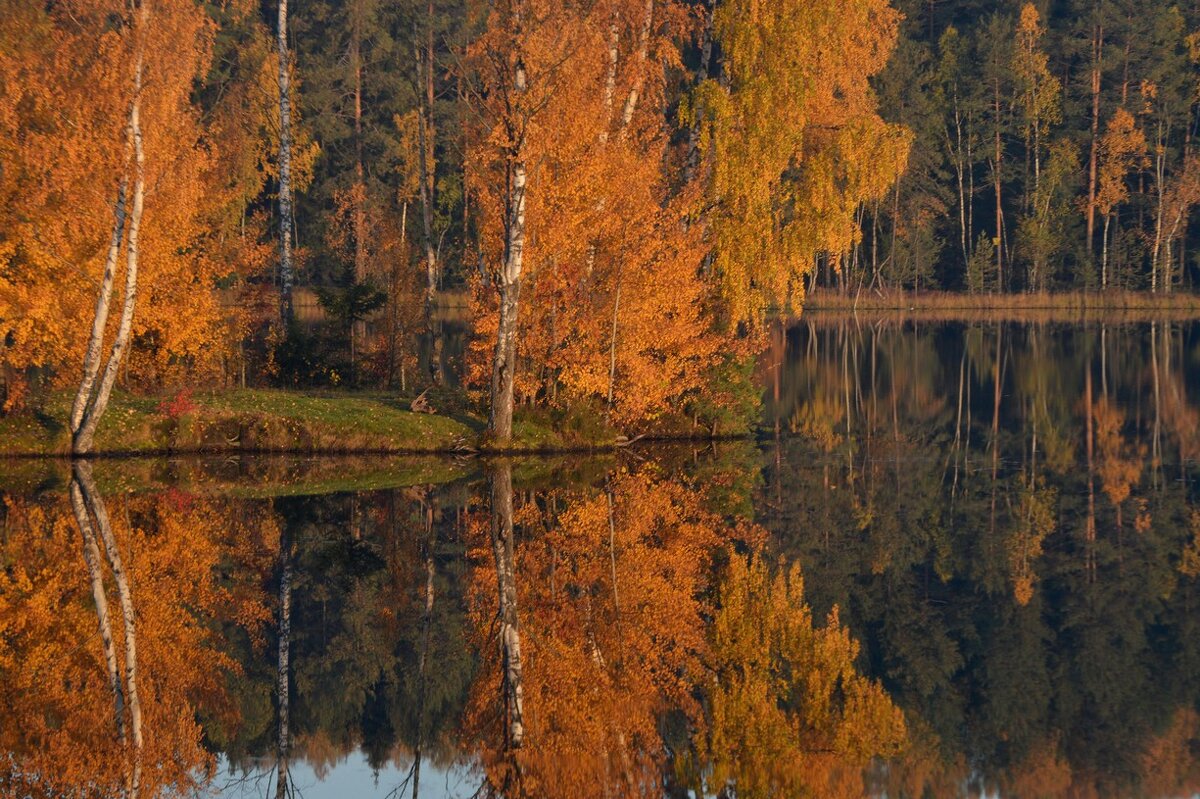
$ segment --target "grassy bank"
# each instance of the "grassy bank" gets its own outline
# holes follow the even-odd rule
[[[203,453],[352,453],[399,454],[462,453],[482,449],[483,420],[466,413],[438,414],[412,412],[409,400],[371,393],[325,393],[249,389],[202,393],[188,397],[115,395],[98,429],[95,454],[123,455]],[[70,450],[70,436],[66,424],[71,397],[64,393],[53,395],[38,409],[0,418],[0,456],[66,456]],[[580,434],[557,431],[544,421],[520,418],[514,426],[514,440],[505,451],[532,452],[613,447],[616,437],[600,430],[583,439]]]
[[[1182,321],[1200,319],[1200,295],[1179,291],[1169,294],[1154,294],[1121,290],[991,294],[969,294],[950,292],[863,291],[845,294],[821,289],[809,296],[805,302],[804,317],[818,319],[842,318],[855,315],[888,320],[937,321],[959,321],[1074,322],[1096,320],[1127,322],[1163,320]]]

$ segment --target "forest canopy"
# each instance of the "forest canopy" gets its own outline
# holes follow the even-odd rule
[[[799,310],[815,286],[850,292],[937,288],[977,293],[1109,288],[1171,292],[1194,282],[1191,209],[1200,199],[1200,165],[1192,145],[1200,88],[1200,13],[1164,3],[1076,0],[1066,3],[758,0],[316,0],[304,3],[78,0],[47,5],[3,0],[0,12],[0,382],[6,413],[39,403],[47,391],[77,389],[69,420],[75,449],[87,451],[114,387],[137,391],[195,385],[357,386],[416,392],[450,384],[489,416],[489,437],[509,440],[514,407],[590,415],[618,428],[645,430],[678,416],[715,427],[746,392],[747,363],[761,348],[764,321]]]

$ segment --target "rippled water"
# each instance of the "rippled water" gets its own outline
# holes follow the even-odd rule
[[[735,796],[1192,796],[1200,785],[1200,498],[1196,497],[1200,332],[1190,325],[893,325],[813,320],[776,334],[760,366],[765,418],[757,441],[634,449],[612,458],[500,461],[424,459],[209,459],[97,461],[81,468],[24,461],[3,466],[0,553],[0,775],[6,795],[184,794],[338,796]]]

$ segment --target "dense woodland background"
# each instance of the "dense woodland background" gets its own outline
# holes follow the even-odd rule
[[[891,4],[903,14],[898,40],[883,72],[873,78],[881,117],[911,129],[914,139],[906,169],[891,193],[857,210],[864,240],[840,263],[822,261],[821,283],[967,291],[1009,291],[1099,287],[1106,225],[1108,220],[1108,285],[1136,289],[1192,287],[1196,278],[1196,231],[1190,211],[1200,194],[1194,143],[1200,94],[1200,5],[1187,3],[1081,0],[1033,3],[1038,14],[1022,18],[1022,3],[978,0],[896,0]],[[300,4],[296,11],[297,60],[305,72],[301,93],[311,135],[323,151],[297,213],[303,241],[315,248],[310,280],[333,283],[345,279],[346,258],[327,247],[329,227],[338,223],[336,198],[351,182],[360,139],[368,169],[368,189],[381,208],[401,198],[403,160],[394,117],[418,108],[413,33],[428,5],[349,3]],[[462,183],[465,121],[470,103],[456,69],[458,53],[476,32],[469,3],[439,0],[432,6],[433,104],[436,131],[435,227],[442,258],[441,285],[456,286],[478,267],[472,213]],[[356,24],[363,38],[362,135],[356,133],[352,65]],[[686,81],[677,83],[667,113],[675,115]],[[702,53],[694,46],[682,51],[688,66],[696,67]]]
[[[173,3],[78,0],[41,4],[5,0],[0,8],[0,352],[6,407],[19,408],[40,387],[73,385],[91,317],[93,343],[114,339],[112,377],[127,389],[211,382],[421,389],[461,383],[493,411],[513,404],[599,410],[613,424],[641,423],[678,412],[713,425],[748,393],[749,362],[762,347],[765,320],[801,309],[805,293],[821,286],[857,295],[891,289],[1005,293],[1106,288],[1164,293],[1192,287],[1197,275],[1194,206],[1200,199],[1200,160],[1192,146],[1200,95],[1200,6],[1124,0],[1042,2],[758,0],[371,0]],[[135,268],[117,273],[114,298],[142,286],[126,347],[115,319],[92,313],[109,238]],[[145,224],[125,206],[125,186],[145,188]],[[281,135],[281,94],[291,106],[288,135]],[[140,110],[136,137],[130,134],[130,106]]]

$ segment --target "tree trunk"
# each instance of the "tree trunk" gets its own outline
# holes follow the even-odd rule
[[[354,278],[356,283],[362,283],[366,277],[366,234],[365,183],[363,149],[362,112],[362,65],[361,46],[362,40],[363,12],[361,0],[352,6],[352,27],[350,47],[350,58],[354,81],[354,106],[355,172],[356,188],[354,214],[355,244],[354,267]]]
[[[124,623],[125,700],[130,714],[130,728],[133,760],[127,788],[129,796],[136,797],[140,784],[143,744],[142,725],[142,711],[137,684],[138,675],[135,613],[129,581],[103,500],[95,486],[90,464],[85,461],[77,461],[73,466],[74,485],[85,510],[84,516],[94,518],[117,589]]]
[[[99,630],[104,650],[110,686],[114,700],[114,718],[118,739],[123,742],[125,738],[124,697],[114,643],[106,592],[104,585],[100,554],[91,520],[79,478],[73,474],[70,489],[70,498],[73,511],[83,539],[83,550],[97,613]]]
[[[281,533],[280,546],[280,565],[278,635],[276,689],[277,693],[277,738],[276,799],[286,799],[288,794],[290,733],[289,728],[290,687],[289,681],[291,593],[291,578],[292,572],[290,534],[285,524]]]
[[[993,106],[994,120],[994,155],[993,178],[995,202],[997,289],[1000,293],[1004,291],[1003,236],[1002,183],[1002,155],[1000,101],[1000,89],[998,79],[994,86],[994,102]]]
[[[435,135],[433,123],[433,2],[428,4],[428,16],[426,22],[426,39],[424,49],[418,38],[415,55],[418,90],[418,131],[420,198],[422,209],[423,245],[426,268],[425,307],[425,322],[426,332],[429,337],[430,366],[430,377],[436,383],[440,383],[440,337],[435,329],[434,304],[437,286],[437,254],[434,242],[433,220],[434,186],[433,140]]]
[[[1163,126],[1160,121],[1155,151],[1155,186],[1156,194],[1155,217],[1155,228],[1151,256],[1151,293],[1157,292],[1159,288],[1159,271],[1161,249],[1163,238],[1163,218],[1165,211],[1165,192],[1164,188],[1165,178],[1165,142],[1166,136],[1163,131]]]
[[[280,254],[280,320],[285,328],[291,323],[293,314],[292,292],[294,280],[294,272],[292,250],[292,219],[293,213],[291,187],[291,150],[292,146],[289,71],[290,60],[287,37],[288,0],[278,0],[277,38],[280,123],[279,162]]]
[[[1109,230],[1111,219],[1111,214],[1106,214],[1104,218],[1104,223],[1102,237],[1102,289],[1108,289],[1108,252]]]
[[[496,348],[494,353],[491,391],[492,397],[489,428],[495,443],[504,444],[511,440],[514,402],[514,381],[517,327],[519,308],[520,282],[519,277],[516,281],[501,283],[498,287],[500,306]]]
[[[70,426],[73,431],[78,430],[92,395],[94,384],[100,368],[103,342],[109,311],[116,264],[118,259],[123,236],[126,216],[126,195],[128,187],[128,177],[122,176],[114,209],[114,223],[100,289],[95,307],[92,328],[84,361],[84,373],[76,394],[70,418]]]
[[[604,126],[599,137],[601,144],[607,143],[609,136],[609,127],[611,123],[611,113],[614,105],[619,51],[619,17],[615,9],[610,22],[608,44],[608,64],[605,83],[604,102],[605,117]]]
[[[607,406],[610,416],[613,408],[615,386],[616,364],[619,313],[621,296],[621,271],[618,267],[617,282],[614,299],[611,328],[609,376],[609,382],[607,396]]]
[[[514,750],[522,746],[524,736],[521,640],[517,601],[516,572],[513,533],[513,494],[511,464],[506,461],[497,465],[491,475],[491,515],[492,539],[496,568],[499,599],[499,617],[506,737],[506,745]]]
[[[645,80],[645,63],[648,57],[649,39],[653,28],[654,0],[646,0],[641,28],[639,32],[638,49],[634,67],[635,72],[633,85],[626,99],[622,115],[621,128],[622,136],[626,135],[627,131],[637,107]]]
[[[1101,76],[1103,41],[1103,26],[1098,24],[1093,33],[1091,79],[1091,143],[1089,161],[1087,219],[1087,251],[1090,259],[1094,257],[1093,247],[1098,179],[1098,166],[1100,139],[1099,132]]]
[[[88,453],[92,447],[97,426],[107,407],[131,333],[138,288],[139,236],[144,204],[145,182],[145,164],[140,112],[141,105],[143,62],[140,50],[134,72],[134,95],[129,115],[128,136],[132,149],[134,174],[132,203],[126,245],[126,271],[122,313],[106,366],[98,387],[94,386],[95,374],[89,379],[87,368],[79,390],[85,397],[77,421],[74,407],[72,413],[72,453],[79,455]],[[141,7],[136,25],[144,30],[148,20],[149,6],[144,3]],[[103,286],[96,313],[107,317],[107,302]],[[120,244],[114,231],[113,241],[110,245],[110,256],[113,255],[112,243]],[[78,393],[74,406],[82,404]],[[98,370],[99,364],[96,360],[93,367]],[[98,336],[103,337],[102,325]],[[93,345],[89,341],[89,353]]]
[[[420,775],[425,739],[426,696],[428,688],[427,669],[435,595],[435,582],[436,566],[435,562],[436,536],[433,520],[433,506],[426,501],[425,506],[426,523],[425,564],[426,578],[424,611],[422,615],[422,641],[418,661],[418,684],[417,737],[414,753],[412,798],[418,799]]]
[[[962,118],[959,106],[958,89],[956,83],[954,91],[955,144],[953,148],[953,153],[956,175],[958,196],[960,231],[960,245],[965,267],[969,259],[967,220],[967,201],[965,181],[966,164],[964,163]]]
[[[514,397],[514,378],[520,289],[525,241],[526,183],[527,178],[524,157],[524,142],[519,140],[513,144],[509,157],[508,197],[506,205],[504,261],[495,279],[500,302],[496,347],[493,359],[489,431],[495,443],[506,444],[511,440]],[[527,89],[524,64],[518,55],[515,68],[514,90],[519,96]]]

